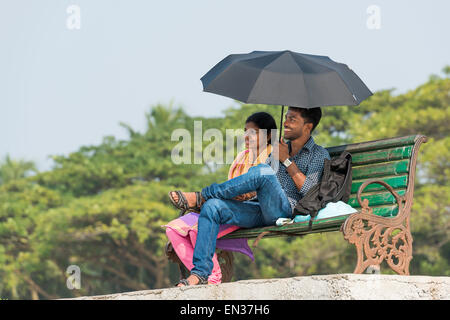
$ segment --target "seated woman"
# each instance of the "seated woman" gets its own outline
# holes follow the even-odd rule
[[[228,175],[229,180],[245,173],[252,167],[265,162],[272,150],[270,142],[271,129],[277,129],[275,120],[271,115],[265,112],[257,112],[248,117],[245,124],[245,150],[238,154],[230,167]],[[170,222],[166,226],[166,234],[173,247],[175,252],[186,267],[190,270],[193,268],[193,254],[197,235],[198,219],[199,213],[191,212],[183,216]],[[224,246],[231,250],[238,251],[246,254],[253,258],[250,248],[248,248],[247,241],[239,241],[239,239],[221,240]],[[208,278],[208,283],[213,284],[221,283],[222,274],[216,253],[213,257],[213,269],[211,274]],[[217,238],[221,237],[239,228],[238,226],[222,225]],[[169,192],[169,196],[174,205],[179,204],[183,194],[177,191]],[[250,200],[256,196],[255,192],[241,195],[233,199],[240,201]],[[184,285],[181,281],[177,286],[183,286]],[[236,244],[240,244],[241,248],[236,248]],[[217,248],[221,243],[217,242]],[[224,243],[231,241],[234,243]]]

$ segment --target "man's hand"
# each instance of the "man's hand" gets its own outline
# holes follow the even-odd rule
[[[289,148],[287,144],[281,138],[281,140],[278,144],[278,159],[277,158],[277,152],[273,152],[274,158],[278,160],[282,162],[289,158]]]

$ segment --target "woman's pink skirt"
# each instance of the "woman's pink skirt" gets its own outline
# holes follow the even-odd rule
[[[191,212],[177,219],[173,220],[162,227],[166,227],[166,234],[176,253],[188,270],[190,270],[194,267],[193,262],[193,255],[197,237],[198,225],[198,218],[199,214]],[[247,243],[246,239],[225,239],[217,241],[216,247],[232,251],[244,253],[254,260],[253,254]],[[219,263],[216,254],[213,255],[213,269],[211,274],[208,278],[208,282],[214,284],[221,283],[222,275]],[[238,226],[228,225],[221,225],[219,229],[218,239],[229,233],[230,233],[240,228]]]

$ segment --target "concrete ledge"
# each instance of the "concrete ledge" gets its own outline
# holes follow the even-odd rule
[[[193,300],[297,300],[303,299],[310,300],[321,300],[325,299],[342,300],[401,299],[450,300],[450,277],[413,276],[354,274],[338,274],[336,275],[322,275],[275,279],[249,280],[221,284],[139,291],[97,296],[89,296],[74,298],[85,300]]]

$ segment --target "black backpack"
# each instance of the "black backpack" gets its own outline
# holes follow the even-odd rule
[[[317,215],[318,211],[326,206],[330,202],[342,201],[347,203],[350,197],[352,181],[352,157],[350,153],[345,150],[340,156],[330,160],[325,158],[323,173],[321,181],[310,189],[303,198],[298,201],[294,209],[293,215],[310,215],[309,229],[312,229],[312,221]]]

